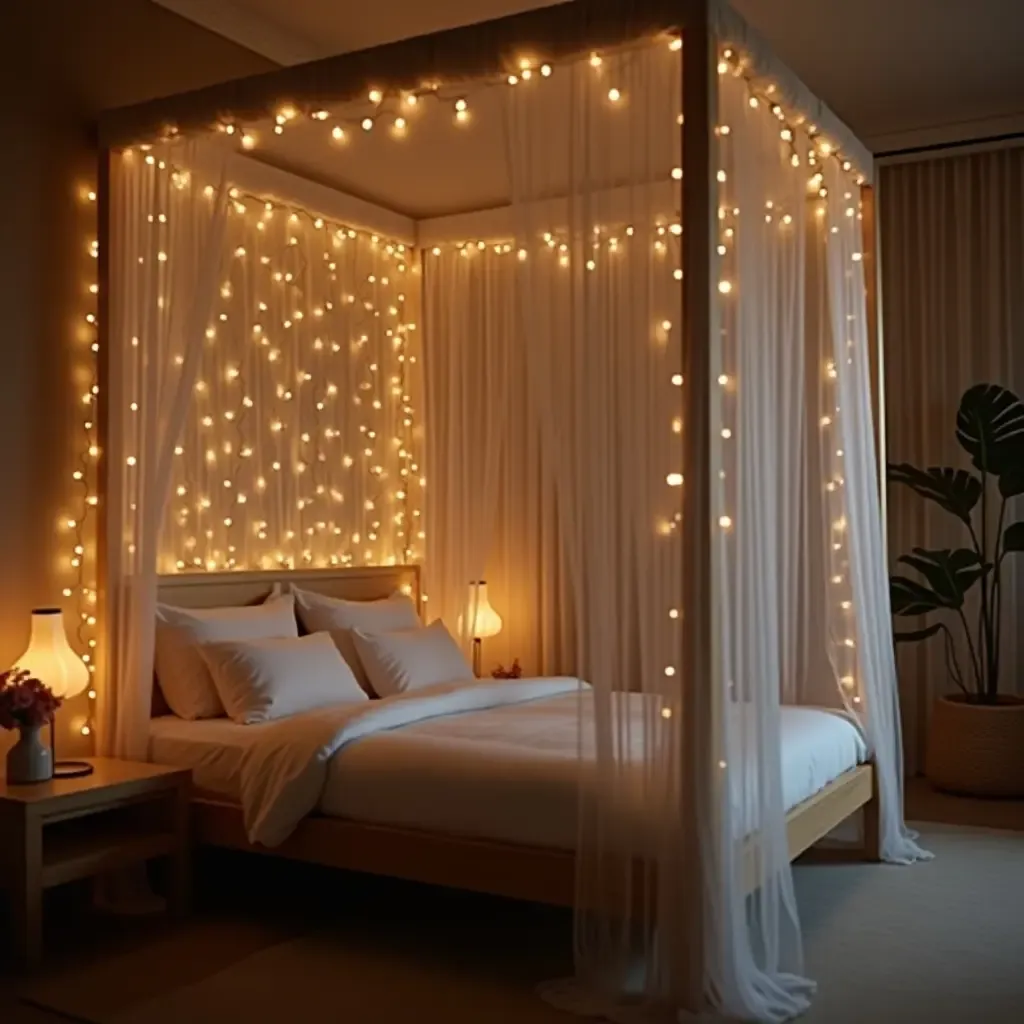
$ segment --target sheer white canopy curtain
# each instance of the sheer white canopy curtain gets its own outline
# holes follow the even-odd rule
[[[521,334],[528,352],[529,390],[555,487],[562,550],[573,598],[577,670],[592,686],[580,696],[583,770],[577,867],[576,954],[579,982],[550,985],[547,998],[570,1009],[616,1015],[623,997],[668,999],[681,977],[663,940],[672,930],[652,916],[653,874],[662,867],[663,891],[673,872],[660,850],[672,848],[679,819],[679,685],[681,421],[679,130],[681,91],[679,50],[660,42],[576,62],[564,68],[544,93],[509,89],[507,116]]]
[[[1024,394],[1024,146],[968,153],[948,152],[929,159],[882,166],[880,188],[889,460],[922,467],[967,465],[953,429],[962,393],[977,383],[992,382]],[[922,769],[930,706],[948,688],[943,644],[935,642],[900,645],[898,650],[909,772]],[[962,524],[935,505],[921,500],[907,488],[891,487],[888,502],[890,548],[894,558],[916,547],[938,549],[962,547]],[[1024,647],[1019,630],[1008,628],[1024,614],[1024,573],[1019,560],[1006,559],[1002,566],[1005,609],[1001,684],[1024,693]]]
[[[530,390],[529,364],[535,353],[534,339],[520,332],[521,312],[517,291],[518,255],[507,243],[430,248],[424,254],[424,337],[434,340],[424,350],[426,443],[431,482],[426,491],[426,564],[429,614],[439,616],[460,632],[467,647],[473,638],[459,624],[472,621],[470,580],[487,580],[491,605],[505,615],[501,634],[487,641],[483,672],[518,659],[525,674],[571,674],[576,663],[572,601],[558,533],[556,487]]]
[[[185,142],[143,150],[126,150],[112,157],[110,204],[108,403],[108,431],[103,470],[106,484],[106,561],[103,672],[107,685],[99,690],[99,751],[104,754],[145,760],[148,755],[148,722],[151,707],[157,566],[161,524],[170,484],[175,439],[180,436],[190,401],[219,279],[226,217],[223,159],[216,150],[199,143]],[[203,187],[190,169],[202,165],[207,170]]]

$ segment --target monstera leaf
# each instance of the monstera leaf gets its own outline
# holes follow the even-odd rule
[[[917,615],[940,609],[962,609],[967,591],[993,567],[982,562],[977,552],[967,549],[929,550],[915,547],[912,555],[902,556],[899,561],[917,570],[925,579],[925,584],[900,575],[892,576],[890,583],[891,598],[894,615]]]
[[[981,480],[966,470],[932,467],[924,471],[907,463],[890,463],[888,467],[888,478],[891,482],[904,484],[910,487],[919,495],[934,502],[966,523],[970,523],[971,513],[983,493]]]
[[[957,439],[971,457],[974,465],[980,470],[998,475],[1019,471],[1024,463],[1024,405],[1014,393],[1003,387],[991,384],[979,384],[968,389],[963,396],[957,415]]]
[[[1003,471],[998,479],[1000,492],[1003,498],[1009,498],[1024,494],[1024,449],[1022,455],[1021,465]]]
[[[943,623],[935,623],[919,630],[909,631],[894,631],[893,636],[894,642],[898,643],[903,642],[915,642],[927,639],[937,634],[943,627]]]

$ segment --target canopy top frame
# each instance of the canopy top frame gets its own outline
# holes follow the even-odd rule
[[[222,83],[105,112],[99,119],[98,136],[102,148],[113,149],[155,142],[178,135],[209,131],[226,122],[253,122],[270,118],[286,104],[303,113],[365,98],[370,90],[418,90],[427,82],[441,82],[449,86],[510,73],[524,55],[543,61],[559,61],[587,51],[619,46],[669,33],[710,36],[743,49],[749,75],[770,77],[781,102],[797,106],[806,121],[849,157],[868,183],[871,179],[872,156],[852,131],[803,82],[775,57],[770,48],[724,0],[632,0],[628,5],[615,0],[574,0],[479,23],[454,28]]]

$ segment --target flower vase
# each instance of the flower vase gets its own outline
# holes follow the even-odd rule
[[[6,782],[15,785],[36,783],[50,780],[53,776],[53,763],[51,751],[41,740],[42,726],[21,726],[18,742],[9,750],[6,760]]]

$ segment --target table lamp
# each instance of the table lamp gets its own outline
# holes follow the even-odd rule
[[[71,647],[66,635],[62,611],[58,608],[37,608],[32,611],[29,645],[13,667],[27,670],[49,688],[56,696],[67,700],[84,692],[89,686],[90,676],[88,668]],[[74,777],[92,774],[92,766],[84,761],[57,761],[54,756],[54,777]],[[55,730],[51,721],[51,749],[55,751]]]
[[[489,603],[486,581],[471,581],[469,588],[468,608],[470,613],[471,629],[467,631],[473,638],[473,669],[476,676],[481,676],[482,646],[482,639],[497,635],[502,630],[502,619]]]

